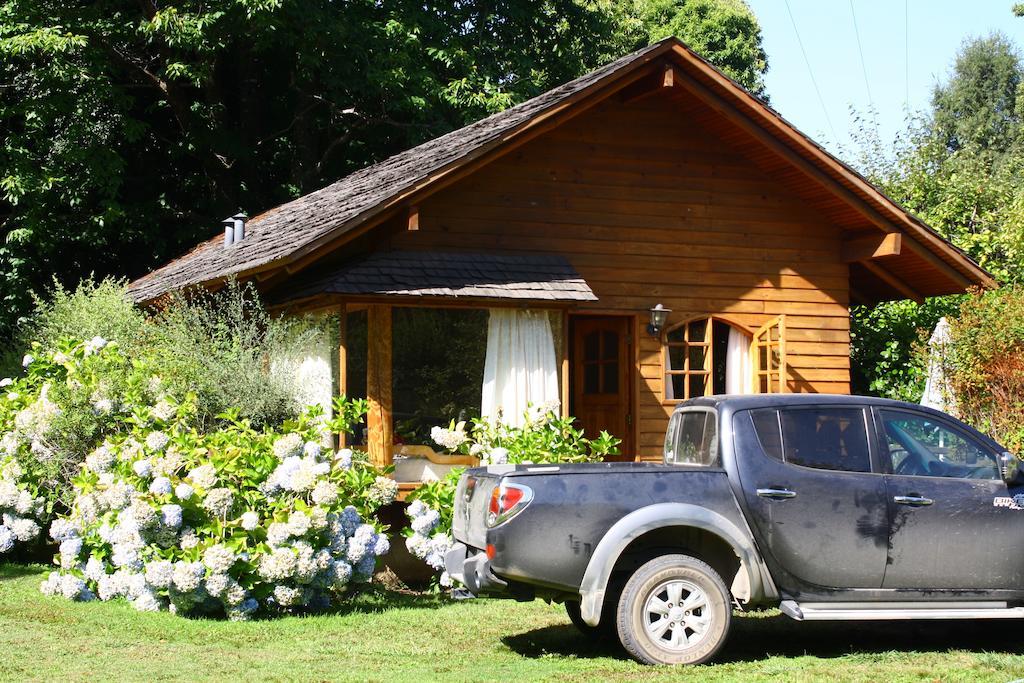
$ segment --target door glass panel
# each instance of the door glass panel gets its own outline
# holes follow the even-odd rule
[[[906,475],[982,479],[1000,479],[1000,474],[996,455],[965,434],[931,417],[904,412],[882,410],[881,414],[888,451],[894,474]]]
[[[603,340],[604,340],[602,359],[607,360],[618,360],[618,334],[614,332],[604,332]]]
[[[603,389],[603,393],[618,393],[619,387],[619,366],[617,362],[609,362],[602,365],[604,378]]]
[[[599,359],[600,351],[600,333],[595,331],[586,335],[584,339],[584,361],[595,361]]]
[[[783,409],[779,411],[785,462],[813,468],[854,472],[871,472],[866,429],[863,412],[860,408],[826,408],[809,409]]]
[[[585,364],[583,369],[584,373],[584,386],[583,390],[585,394],[596,394],[600,393],[600,365],[593,363]]]

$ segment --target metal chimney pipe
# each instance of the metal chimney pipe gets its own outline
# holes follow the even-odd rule
[[[229,218],[222,221],[224,228],[224,246],[227,247],[231,245],[234,241],[234,234],[235,230],[234,225],[234,220]]]
[[[241,241],[245,236],[245,227],[247,216],[243,213],[238,213],[232,217],[233,225],[233,241],[236,243]]]

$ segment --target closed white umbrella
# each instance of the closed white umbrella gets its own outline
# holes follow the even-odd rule
[[[951,339],[949,323],[944,316],[939,321],[929,340],[929,357],[926,384],[920,404],[929,407],[952,414],[956,414],[956,404],[951,385],[944,372],[946,348]]]

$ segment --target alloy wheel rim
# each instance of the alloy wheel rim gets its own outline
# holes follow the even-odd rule
[[[707,594],[697,585],[689,581],[678,579],[673,579],[661,583],[649,592],[644,602],[643,615],[645,632],[652,642],[661,648],[674,652],[681,652],[697,646],[709,634],[713,620],[713,615]]]

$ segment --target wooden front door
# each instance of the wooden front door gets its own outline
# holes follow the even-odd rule
[[[571,414],[577,418],[577,426],[583,428],[588,438],[595,438],[603,430],[621,439],[620,451],[623,459],[633,460],[634,452],[632,401],[633,359],[632,346],[632,319],[627,316],[572,316],[571,321],[572,346],[571,365]]]

